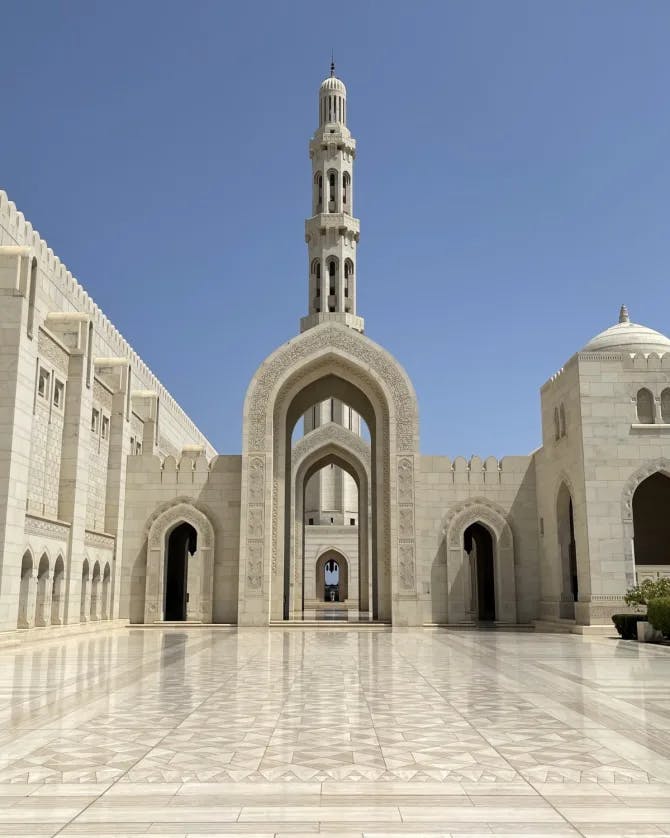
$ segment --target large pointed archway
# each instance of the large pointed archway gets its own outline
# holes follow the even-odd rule
[[[341,468],[354,479],[358,492],[358,562],[355,575],[358,583],[356,596],[359,610],[375,619],[390,612],[390,593],[377,571],[378,546],[371,513],[376,505],[376,498],[371,497],[371,462],[370,445],[356,434],[334,423],[329,423],[314,430],[300,440],[292,451],[291,503],[288,554],[288,566],[290,570],[288,593],[289,603],[289,617],[294,618],[305,608],[305,593],[304,574],[306,566],[304,508],[305,488],[311,476],[323,467],[332,464]]]
[[[333,322],[314,327],[280,348],[262,364],[252,382],[245,398],[240,557],[239,621],[243,625],[263,625],[289,616],[285,590],[290,564],[291,432],[297,421],[311,405],[330,397],[342,400],[363,417],[371,433],[371,482],[375,500],[372,512],[372,528],[378,544],[377,569],[387,584],[388,618],[397,624],[411,625],[419,622],[416,592],[414,500],[415,471],[418,465],[418,422],[416,400],[412,385],[402,367],[383,349],[359,333]]]

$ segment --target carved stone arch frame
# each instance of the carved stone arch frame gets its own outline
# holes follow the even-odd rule
[[[401,543],[398,536],[399,499],[397,493],[400,459],[405,461],[406,486],[411,484],[403,502],[414,520],[414,475],[418,462],[418,414],[415,394],[406,373],[390,354],[364,336],[339,324],[327,323],[310,329],[277,350],[261,366],[251,383],[246,395],[241,489],[240,576],[239,611],[240,624],[261,625],[283,616],[282,604],[285,581],[284,556],[287,513],[287,482],[290,478],[290,430],[287,426],[288,413],[298,396],[308,387],[332,375],[364,395],[374,414],[374,449],[372,453],[372,479],[378,489],[376,514],[380,527],[380,564],[387,579],[394,623],[413,624],[417,622],[414,533]],[[249,522],[260,520],[261,534],[257,525],[250,533]],[[404,561],[405,573],[399,571],[399,561]]]
[[[316,465],[334,463],[352,475],[357,484],[359,496],[359,583],[358,600],[360,611],[371,611],[369,585],[372,576],[373,586],[377,582],[375,568],[370,566],[374,558],[376,545],[373,545],[369,514],[371,502],[371,465],[370,446],[359,436],[337,424],[329,423],[315,429],[296,443],[292,456],[291,501],[291,520],[293,524],[290,535],[291,591],[290,613],[295,615],[302,610],[303,592],[303,569],[300,561],[304,548],[304,489],[309,473]],[[338,548],[332,547],[339,552],[343,552]]]
[[[471,589],[470,567],[464,545],[464,533],[471,524],[479,523],[486,527],[492,536],[493,546],[494,583],[496,622],[517,623],[516,571],[513,532],[507,512],[497,504],[485,498],[472,498],[455,505],[446,515],[442,523],[442,534],[446,544],[448,599],[448,615],[450,623],[462,622],[471,619],[468,606],[468,593]]]
[[[633,498],[636,490],[643,481],[655,473],[660,473],[670,478],[670,459],[662,457],[650,461],[646,463],[631,474],[624,485],[622,496],[623,556],[624,554],[626,588],[632,587],[635,583],[636,577],[636,568],[634,550]]]
[[[168,539],[173,530],[182,523],[189,523],[197,532],[197,550],[189,561],[188,578],[189,601],[187,608],[187,620],[212,623],[213,603],[213,582],[215,535],[213,526],[207,514],[202,511],[188,498],[180,498],[156,510],[147,523],[147,557],[144,623],[163,621],[165,612],[165,583]]]

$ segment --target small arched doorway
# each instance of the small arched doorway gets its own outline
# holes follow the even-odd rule
[[[481,522],[476,522],[467,527],[464,533],[464,548],[469,557],[472,600],[471,611],[480,622],[492,622],[496,620],[494,549],[493,537],[488,529]]]
[[[165,621],[182,621],[187,619],[188,587],[188,572],[189,556],[193,556],[197,549],[197,533],[194,527],[186,522],[182,522],[173,529],[168,536],[167,543],[165,571]]]
[[[660,472],[655,472],[640,483],[634,493],[632,503],[635,565],[639,583],[644,578],[653,578],[660,575],[670,575],[670,477]]]
[[[322,602],[346,603],[348,596],[349,569],[347,560],[343,554],[336,550],[329,550],[320,556],[317,562],[315,577],[316,583],[316,598]]]
[[[557,527],[561,572],[561,588],[560,617],[566,619],[575,619],[575,608],[574,604],[578,599],[579,592],[573,504],[572,498],[569,490],[565,483],[562,483],[557,497]]]

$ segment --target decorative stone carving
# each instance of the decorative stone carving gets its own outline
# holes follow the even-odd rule
[[[112,551],[114,550],[115,542],[114,536],[109,535],[102,533],[89,530],[85,530],[84,544],[88,546],[100,548]]]
[[[361,437],[355,433],[334,422],[326,422],[308,433],[297,442],[293,449],[292,460],[294,464],[299,462],[316,450],[328,443],[332,443],[352,452],[364,463],[369,471],[370,463],[370,445]]]
[[[259,541],[249,543],[249,556],[247,566],[247,585],[249,589],[257,590],[261,588],[262,580],[262,561],[263,543]]]
[[[264,499],[265,465],[263,457],[253,457],[250,462],[249,469],[249,503],[263,503]]]
[[[248,533],[250,539],[262,539],[264,531],[263,520],[263,506],[257,506],[255,507],[250,507],[248,515]]]
[[[102,407],[111,412],[112,408],[112,394],[98,379],[94,379],[93,384],[93,400],[99,403]]]
[[[69,363],[69,354],[49,335],[40,327],[38,334],[38,351],[40,358],[50,362],[54,368],[60,371],[67,378]]]
[[[480,522],[490,527],[499,542],[500,546],[512,546],[513,542],[512,532],[504,509],[488,499],[480,497],[474,497],[458,503],[447,512],[442,521],[441,530],[443,538],[447,538],[450,549],[459,549],[462,545],[462,536],[465,529],[473,523]],[[504,545],[500,539],[505,539]]]
[[[256,377],[256,383],[248,407],[248,451],[262,451],[265,447],[266,423],[266,410],[272,390],[283,373],[288,369],[307,359],[325,346],[344,352],[360,362],[367,368],[372,368],[391,393],[395,411],[398,450],[414,450],[416,443],[416,429],[418,425],[416,399],[406,376],[401,373],[399,366],[386,351],[358,333],[337,324],[327,323],[310,330],[281,348],[262,365]]]
[[[399,520],[398,531],[400,539],[411,539],[414,535],[414,510],[413,505],[409,507],[401,507],[399,511]]]
[[[658,471],[670,477],[670,460],[663,458],[659,458],[647,463],[632,474],[625,483],[622,499],[622,506],[623,520],[632,522],[633,518],[633,514],[632,503],[634,494],[638,486],[647,478]]]
[[[408,457],[404,457],[398,460],[398,503],[412,503],[414,498],[414,489],[413,460]]]
[[[409,543],[400,543],[399,548],[399,573],[400,587],[405,590],[413,590],[415,585],[414,556],[414,545],[412,541]]]
[[[54,521],[37,516],[26,514],[25,521],[24,530],[26,534],[31,534],[54,539],[61,541],[67,541],[69,534],[69,524]]]
[[[212,525],[206,515],[194,506],[189,499],[177,499],[171,505],[160,507],[149,520],[147,527],[147,535],[150,549],[160,549],[164,541],[166,532],[175,525],[181,522],[190,523],[198,532],[198,549],[212,549],[214,542],[214,533]]]

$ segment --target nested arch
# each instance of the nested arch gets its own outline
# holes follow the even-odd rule
[[[466,551],[466,531],[477,524],[484,527],[492,536],[496,620],[503,622],[516,622],[516,591],[514,537],[512,528],[506,511],[497,504],[485,498],[471,498],[455,505],[443,518],[441,530],[446,546],[448,585],[450,596],[448,607],[450,621],[455,622],[465,617],[468,612],[467,600],[472,586],[469,567],[465,567]]]
[[[316,598],[327,602],[325,573],[328,562],[336,562],[339,571],[338,596],[336,601],[343,602],[350,598],[349,581],[351,577],[351,561],[342,549],[334,547],[327,547],[320,551],[315,561],[315,576]]]
[[[215,532],[209,517],[188,499],[179,499],[157,510],[147,524],[147,561],[144,616],[145,622],[154,622],[165,618],[166,575],[167,551],[171,533],[183,524],[190,525],[197,535],[197,549],[193,555],[194,566],[188,570],[188,619],[211,622],[213,605],[213,565],[215,541]]]
[[[274,603],[272,612],[276,617],[277,589],[281,584],[288,490],[290,485],[291,431],[300,415],[322,397],[339,399],[357,411],[369,426],[372,443],[371,481],[377,488],[377,507],[373,512],[380,524],[380,550],[389,566],[388,574],[402,591],[415,593],[414,552],[414,532],[406,529],[402,552],[406,573],[398,574],[399,546],[390,533],[397,533],[398,504],[406,504],[405,518],[413,518],[413,485],[418,449],[418,411],[413,387],[402,367],[386,351],[362,335],[337,323],[326,323],[309,330],[276,351],[260,367],[246,394],[242,482],[240,621],[260,625],[270,619],[270,601]],[[400,456],[405,460],[402,502],[396,494]],[[251,517],[262,522],[250,532],[249,525]]]
[[[291,484],[291,510],[290,519],[294,524],[288,528],[289,577],[295,582],[289,589],[294,594],[289,603],[289,613],[294,615],[303,609],[305,596],[304,567],[300,561],[304,558],[304,493],[308,480],[321,469],[329,465],[336,465],[352,477],[358,489],[359,514],[358,518],[359,584],[358,600],[360,610],[378,615],[380,594],[379,590],[376,530],[369,525],[369,511],[376,501],[371,494],[371,480],[370,447],[365,441],[354,433],[334,423],[327,423],[304,436],[296,445],[293,454]],[[372,604],[369,600],[369,586],[372,582]]]

